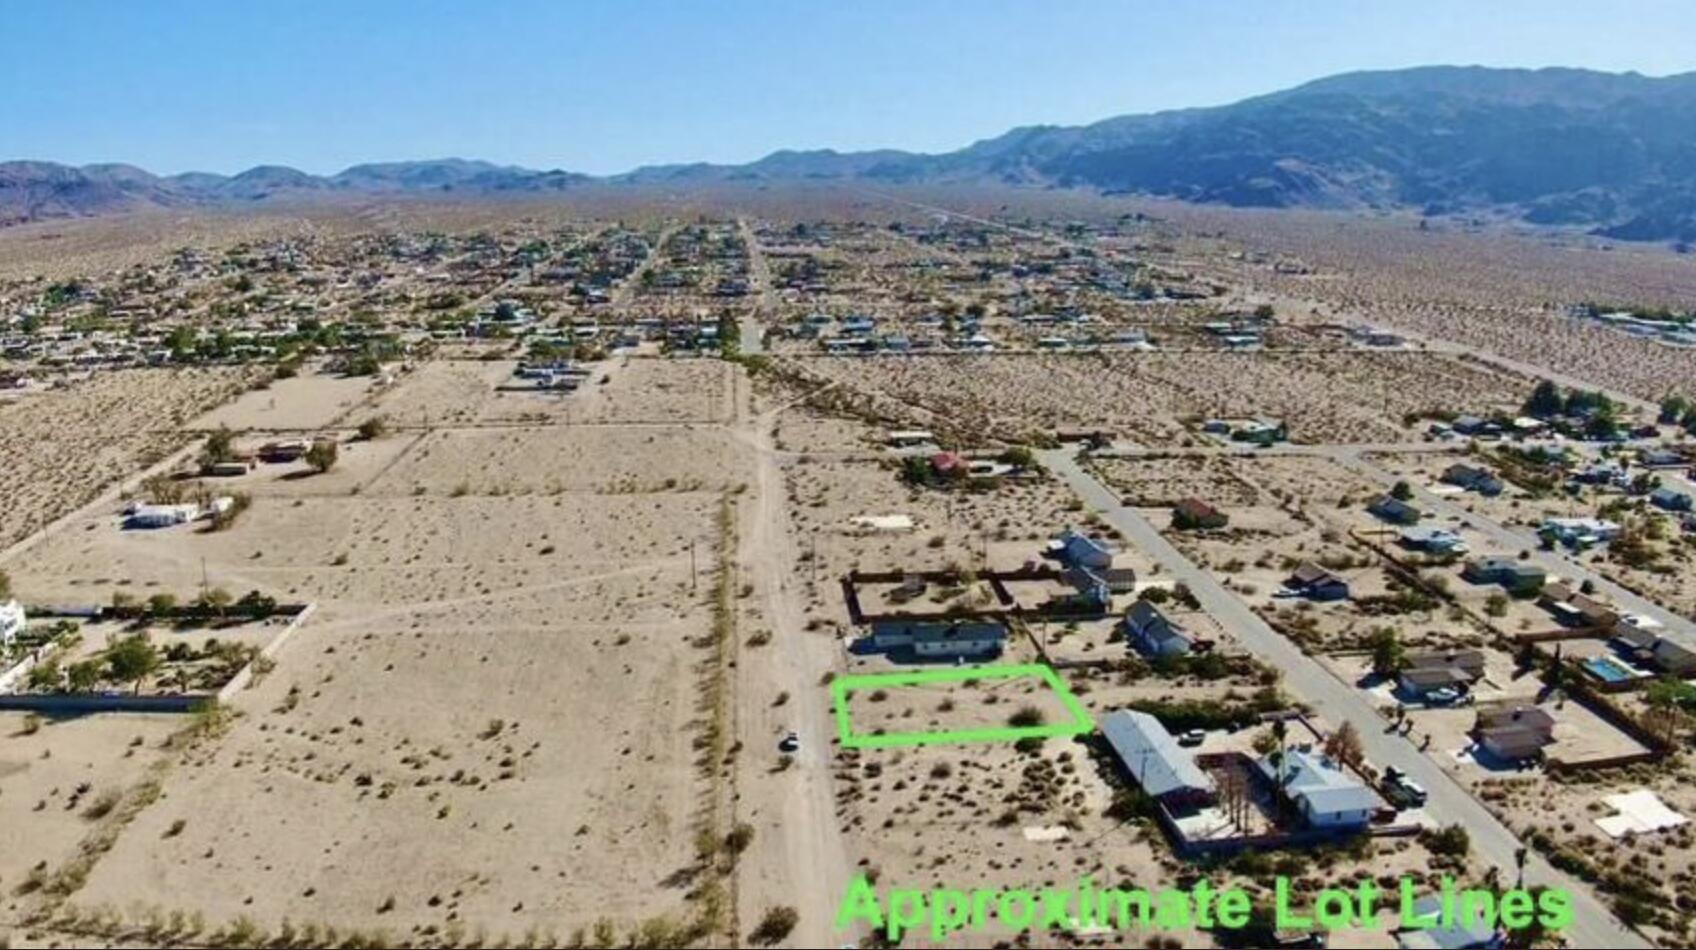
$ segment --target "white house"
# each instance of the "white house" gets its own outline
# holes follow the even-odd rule
[[[0,646],[9,645],[24,629],[27,619],[23,608],[17,600],[10,600],[0,604]]]
[[[1368,825],[1380,802],[1369,788],[1323,755],[1304,749],[1291,749],[1286,753],[1280,770],[1271,756],[1258,762],[1258,766],[1267,779],[1275,783],[1282,777],[1286,793],[1312,827],[1338,829],[1362,828]]]
[[[130,507],[125,514],[125,526],[137,528],[159,528],[188,523],[200,515],[199,506],[191,504],[159,505],[148,505],[142,504]]]

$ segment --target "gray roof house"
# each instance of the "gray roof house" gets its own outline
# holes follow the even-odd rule
[[[1447,468],[1440,477],[1443,482],[1486,495],[1499,495],[1503,488],[1503,483],[1493,473],[1483,467],[1462,463],[1455,463]]]
[[[1464,692],[1484,676],[1485,658],[1482,652],[1477,650],[1439,651],[1412,654],[1407,657],[1406,664],[1398,676],[1398,688],[1403,694],[1413,698],[1422,698],[1435,689],[1452,689]]]
[[[1369,512],[1387,522],[1404,525],[1417,523],[1422,516],[1420,510],[1409,503],[1386,493],[1373,501],[1368,507]]]
[[[1361,781],[1318,752],[1302,749],[1286,750],[1281,769],[1274,765],[1272,755],[1257,761],[1257,766],[1269,782],[1277,783],[1281,771],[1285,791],[1310,825],[1316,828],[1357,829],[1365,827],[1380,804],[1378,797]]]
[[[1203,805],[1214,799],[1215,787],[1212,777],[1198,766],[1188,750],[1179,745],[1177,741],[1153,715],[1133,710],[1117,710],[1104,717],[1101,723],[1102,733],[1128,774],[1149,795],[1168,805]]]
[[[1126,613],[1122,622],[1128,643],[1144,654],[1153,657],[1183,655],[1194,649],[1194,638],[1171,620],[1155,604],[1139,599]]]

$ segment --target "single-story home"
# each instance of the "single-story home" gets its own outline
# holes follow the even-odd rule
[[[1412,550],[1441,555],[1464,553],[1467,549],[1466,543],[1458,533],[1446,529],[1433,526],[1414,526],[1403,529],[1399,534],[1399,542],[1402,546]]]
[[[1464,415],[1455,419],[1451,425],[1454,431],[1463,435],[1474,436],[1495,436],[1501,434],[1502,428],[1500,424],[1490,420],[1475,416]]]
[[[1398,675],[1398,690],[1410,698],[1421,699],[1434,690],[1449,689],[1465,692],[1485,674],[1485,655],[1479,650],[1459,650],[1455,651],[1435,651],[1411,654],[1406,659],[1404,667]]]
[[[1290,577],[1285,580],[1285,587],[1311,600],[1320,601],[1346,600],[1350,595],[1349,584],[1345,579],[1330,570],[1312,562],[1303,562]]]
[[[1114,551],[1103,542],[1076,531],[1069,527],[1062,532],[1053,548],[1056,556],[1065,564],[1097,569],[1111,567],[1114,559]]]
[[[1553,740],[1555,721],[1551,715],[1539,707],[1520,704],[1508,704],[1479,712],[1473,733],[1480,746],[1497,758],[1507,761],[1523,761],[1537,757]]]
[[[1504,487],[1500,479],[1487,469],[1465,463],[1455,463],[1447,468],[1442,474],[1440,481],[1489,496],[1500,494]]]
[[[1468,909],[1457,908],[1447,918],[1441,896],[1433,894],[1413,902],[1411,918],[1418,921],[1429,922],[1430,926],[1404,928],[1397,933],[1397,945],[1404,950],[1499,950],[1506,945],[1506,932],[1483,906],[1465,905]]]
[[[1659,670],[1680,677],[1687,676],[1696,671],[1696,653],[1663,637],[1658,637],[1650,648],[1648,659]]]
[[[1621,532],[1621,525],[1609,520],[1596,518],[1547,518],[1539,529],[1539,534],[1571,547],[1585,547],[1613,540]]]
[[[1662,487],[1654,490],[1650,495],[1650,501],[1657,507],[1667,511],[1678,512],[1684,512],[1691,511],[1693,506],[1692,496],[1688,493],[1666,487]]]
[[[201,512],[197,505],[190,504],[157,505],[137,504],[129,507],[125,512],[124,526],[134,528],[161,528],[188,523],[199,517]]]
[[[1155,605],[1147,601],[1138,600],[1126,613],[1122,622],[1127,641],[1133,648],[1150,657],[1174,656],[1187,654],[1193,650],[1195,643],[1194,638],[1171,620]]]
[[[1188,750],[1179,745],[1177,741],[1153,715],[1133,710],[1116,710],[1103,717],[1101,727],[1102,733],[1129,777],[1138,783],[1145,793],[1170,807],[1204,807],[1215,799],[1215,785],[1211,776],[1199,767]]]
[[[1464,566],[1462,574],[1465,579],[1475,584],[1498,584],[1512,594],[1533,594],[1542,590],[1547,582],[1547,573],[1542,567],[1501,556],[1488,556],[1471,560]]]
[[[1285,792],[1311,827],[1343,830],[1364,828],[1380,805],[1380,801],[1367,785],[1321,753],[1306,749],[1290,749],[1285,751],[1281,762],[1275,761],[1276,751],[1257,761],[1257,766],[1266,779],[1276,785],[1281,777]]]
[[[1368,507],[1368,511],[1383,520],[1393,524],[1414,525],[1422,518],[1422,511],[1409,503],[1390,494],[1385,494],[1374,500]]]
[[[25,628],[27,621],[25,610],[19,602],[14,599],[0,603],[0,647],[10,644]]]
[[[1001,653],[1008,635],[1008,628],[999,622],[979,620],[964,621],[928,620],[889,620],[873,623],[870,639],[872,647],[881,652],[910,652],[913,656],[928,659],[953,659],[995,657]]]
[[[1639,455],[1638,462],[1646,467],[1657,468],[1676,468],[1681,467],[1689,462],[1683,453],[1670,449],[1659,448],[1648,450]]]

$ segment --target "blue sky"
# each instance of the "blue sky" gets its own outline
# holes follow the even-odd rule
[[[818,4],[715,0],[684,2],[362,0],[277,2],[173,0],[0,0],[0,156],[69,162],[126,161],[163,173],[196,170],[234,172],[258,163],[287,164],[323,174],[362,161],[459,156],[603,174],[675,160],[747,161],[781,147],[951,149],[1021,124],[1081,123],[1118,114],[1227,102],[1342,71],[1439,63],[1527,66],[1566,65],[1658,75],[1696,69],[1696,2],[1497,0],[1358,0],[1018,3],[1001,0],[865,0]]]

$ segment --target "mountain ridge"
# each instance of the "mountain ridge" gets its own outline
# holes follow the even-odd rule
[[[951,151],[784,149],[743,164],[686,163],[644,166],[600,178],[558,169],[544,171],[465,158],[365,163],[324,177],[270,164],[229,176],[193,172],[161,177],[122,163],[72,167],[48,162],[0,162],[0,223],[137,210],[358,196],[546,194],[591,184],[683,187],[727,182],[850,181],[891,184],[990,182],[1019,186],[1081,188],[1238,206],[1410,210],[1432,215],[1496,211],[1536,224],[1585,228],[1606,236],[1637,240],[1696,240],[1696,71],[1660,77],[1567,68],[1503,69],[1475,66],[1426,66],[1337,74],[1225,105],[1116,116],[1079,126],[1024,125]]]

